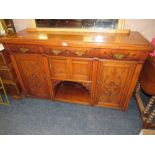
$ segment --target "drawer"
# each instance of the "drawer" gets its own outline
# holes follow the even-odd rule
[[[14,80],[16,77],[16,75],[11,64],[9,64],[8,67],[0,67],[0,75],[3,80]]]
[[[43,52],[47,54],[49,54],[55,56],[61,56],[76,57],[92,57],[93,52],[92,51],[94,50],[87,48],[89,49],[85,48],[67,48],[63,47],[65,48],[60,47],[44,46],[43,45],[42,50]]]
[[[30,45],[18,44],[8,44],[6,45],[5,46],[6,50],[10,52],[21,53],[40,53],[40,49],[39,46],[34,45]]]
[[[120,50],[104,49],[95,49],[93,55],[93,57],[95,57],[103,59],[121,60],[129,60],[138,61],[136,60],[140,61],[144,61],[147,55],[147,53],[146,52],[138,51],[121,50]]]

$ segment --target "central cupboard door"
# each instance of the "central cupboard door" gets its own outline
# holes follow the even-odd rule
[[[107,107],[111,107],[115,108],[122,109],[123,104],[125,104],[124,101],[127,95],[125,92],[129,92],[127,90],[131,84],[131,81],[134,73],[135,67],[136,66],[134,62],[133,63],[124,61],[118,61],[100,60],[99,65],[97,79],[97,104],[98,106]]]
[[[14,63],[14,66],[15,68],[19,79],[21,79],[20,81],[21,85],[24,90],[25,95],[28,95],[36,97],[45,98],[50,98],[49,92],[49,88],[48,86],[46,74],[45,72],[44,61],[42,57],[43,56],[38,55],[22,54],[16,54],[12,56],[12,59]]]
[[[91,73],[92,63],[91,59],[87,58],[74,58],[56,57],[50,57],[49,61],[51,76],[52,79],[68,80],[73,81],[91,81]]]
[[[91,75],[92,63],[91,59],[83,59],[73,58],[75,59],[71,59],[70,64],[70,78],[74,80],[81,81],[79,80],[84,81],[91,81]]]
[[[49,58],[49,62],[51,77],[54,79],[67,79],[68,77],[68,72],[67,65],[68,67],[68,62],[66,58]]]

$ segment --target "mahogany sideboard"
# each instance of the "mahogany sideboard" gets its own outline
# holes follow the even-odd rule
[[[88,105],[120,109],[121,110],[126,110],[132,95],[140,72],[143,64],[149,52],[153,50],[152,46],[142,35],[137,32],[130,32],[129,34],[109,33],[82,33],[73,32],[75,33],[67,32],[47,32],[23,30],[12,36],[0,37],[0,43],[3,43],[5,50],[9,53],[14,68],[24,95],[29,96],[48,99]]]

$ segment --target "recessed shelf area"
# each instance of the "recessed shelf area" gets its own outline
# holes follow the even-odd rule
[[[87,105],[90,104],[91,95],[89,91],[83,84],[76,82],[65,81],[61,81],[55,85],[54,88],[54,95],[55,93],[54,98],[55,100],[71,102],[85,104]]]

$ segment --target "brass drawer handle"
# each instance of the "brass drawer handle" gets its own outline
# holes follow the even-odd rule
[[[117,59],[122,59],[126,56],[123,54],[114,54],[113,57]]]
[[[81,51],[77,51],[74,53],[78,56],[80,56],[84,55],[85,52]]]
[[[52,50],[52,51],[54,55],[58,55],[62,52],[59,50]]]
[[[25,53],[29,51],[29,49],[27,48],[20,48],[20,51],[23,53]]]

